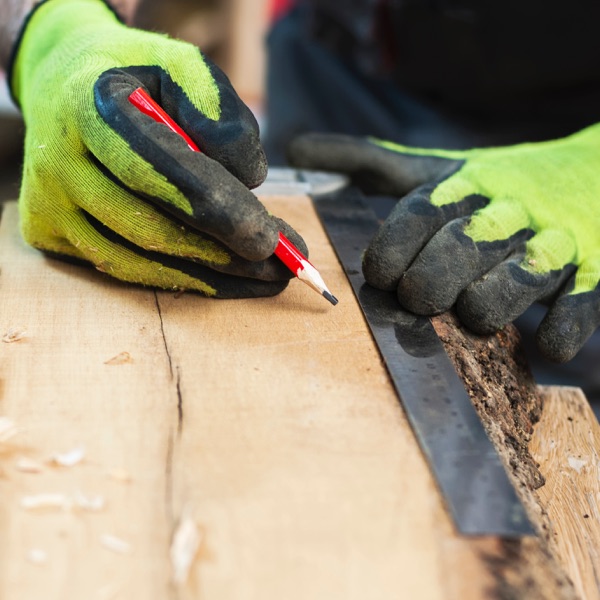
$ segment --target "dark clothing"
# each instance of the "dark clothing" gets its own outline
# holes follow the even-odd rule
[[[600,3],[590,0],[579,2],[579,12],[572,6],[566,14],[564,2],[508,0],[493,2],[477,0],[369,0],[342,2],[338,0],[305,0],[297,3],[306,13],[305,34],[341,60],[353,65],[363,74],[370,77],[388,77],[405,91],[459,111],[471,110],[480,115],[495,118],[498,112],[523,114],[547,105],[559,107],[564,101],[577,102],[593,93],[600,99],[600,49],[597,32],[600,19]]]
[[[283,164],[285,143],[294,135],[306,131],[337,132],[375,136],[412,145],[459,148],[490,146],[562,137],[600,120],[600,44],[595,33],[600,17],[600,3],[585,2],[584,18],[566,20],[556,2],[533,8],[532,3],[494,3],[494,8],[460,8],[457,2],[426,0],[340,2],[336,0],[304,0],[275,24],[268,37],[269,57],[267,85],[268,119],[265,142],[272,164]]]

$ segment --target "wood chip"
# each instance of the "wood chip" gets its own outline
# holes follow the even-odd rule
[[[27,560],[31,563],[37,565],[43,565],[47,563],[48,557],[47,553],[43,550],[38,548],[33,548],[28,551],[26,556]]]
[[[575,470],[580,475],[582,470],[589,461],[579,458],[573,456],[569,456],[567,460],[570,467]]]
[[[66,467],[70,467],[74,466],[83,460],[85,455],[85,451],[83,447],[76,447],[69,451],[62,453],[56,453],[51,456],[49,460],[50,463],[59,466]]]
[[[116,481],[123,483],[127,483],[131,482],[132,478],[129,472],[124,469],[120,468],[115,468],[107,472],[107,476]]]
[[[14,422],[10,419],[6,417],[0,417],[0,443],[6,442],[11,438],[17,433],[17,429]]]
[[[17,342],[24,338],[27,332],[22,328],[16,327],[10,327],[6,332],[2,338],[3,343],[12,343]]]
[[[35,495],[24,496],[21,500],[21,507],[29,511],[58,510],[69,511],[74,509],[93,512],[98,512],[104,509],[105,505],[105,500],[103,496],[95,495],[87,495],[81,492],[77,492],[72,496],[56,493],[46,493]]]
[[[104,509],[105,505],[105,500],[103,496],[97,495],[91,496],[84,494],[81,492],[77,492],[73,497],[73,504],[76,508],[87,511],[94,512],[98,512]]]
[[[104,362],[104,364],[113,366],[116,365],[120,365],[129,363],[133,363],[133,360],[129,352],[123,351],[110,359]]]
[[[43,493],[43,494],[24,496],[21,500],[21,507],[27,510],[45,510],[52,509],[67,510],[71,508],[72,504],[70,500],[64,494],[52,493]]]
[[[42,472],[44,468],[43,464],[39,462],[29,458],[25,457],[21,457],[16,461],[15,468],[19,471],[26,473],[31,473],[33,474]]]
[[[120,554],[130,554],[132,549],[129,543],[117,537],[110,534],[103,534],[100,539],[102,546],[111,551]]]
[[[170,550],[170,554],[173,576],[173,582],[178,585],[184,585],[188,578],[190,569],[199,549],[202,539],[202,535],[196,522],[188,516],[184,516],[180,521],[174,534]]]

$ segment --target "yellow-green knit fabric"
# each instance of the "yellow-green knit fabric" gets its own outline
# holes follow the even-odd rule
[[[530,272],[539,273],[562,269],[565,265],[574,264],[578,266],[573,294],[594,290],[600,280],[600,125],[595,125],[566,138],[540,143],[530,143],[509,147],[451,151],[414,148],[379,140],[371,140],[382,147],[409,155],[433,156],[465,161],[460,169],[437,186],[431,196],[431,202],[437,206],[458,202],[469,195],[479,194],[491,199],[489,205],[475,213],[465,231],[475,242],[507,239],[519,230],[530,229],[536,233],[527,243],[523,267]]]
[[[23,237],[32,245],[41,249],[91,261],[100,270],[124,280],[166,288],[195,289],[212,296],[216,290],[196,279],[105,240],[85,219],[81,209],[90,213],[110,228],[142,248],[188,258],[198,258],[215,265],[228,263],[231,257],[222,248],[166,218],[151,206],[108,179],[89,160],[86,150],[102,148],[104,153],[110,152],[113,173],[128,187],[160,198],[187,214],[191,214],[191,207],[186,197],[150,164],[133,151],[100,117],[94,103],[94,85],[100,74],[114,67],[156,65],[167,67],[172,79],[183,88],[193,104],[209,119],[219,120],[221,108],[218,88],[196,48],[163,35],[132,29],[122,24],[105,4],[98,0],[49,0],[35,10],[22,36],[13,68],[12,90],[20,104],[26,125],[25,166],[19,204]],[[191,69],[194,73],[194,85],[187,85]]]

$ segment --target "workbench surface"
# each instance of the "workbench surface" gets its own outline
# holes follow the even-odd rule
[[[121,284],[95,271],[45,258],[20,240],[16,206],[10,203],[3,212],[0,235],[0,392],[0,597],[5,600],[132,599],[378,599],[497,598],[524,583],[511,580],[506,541],[495,538],[465,539],[456,533],[405,416],[354,297],[307,197],[264,198],[270,210],[294,225],[307,241],[313,261],[340,302],[335,308],[297,280],[275,299],[215,301],[190,293],[157,292]],[[537,432],[536,454],[552,484],[540,502],[540,511],[550,510],[563,544],[534,577],[536,596],[559,589],[562,597],[600,598],[595,577],[600,561],[589,547],[598,546],[598,427],[578,390],[545,390],[550,398],[567,398],[578,417],[559,428],[565,403],[551,401]],[[537,539],[529,539],[522,548],[543,554]],[[570,440],[564,455],[556,450]]]

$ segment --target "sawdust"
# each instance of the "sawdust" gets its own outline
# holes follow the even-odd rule
[[[77,447],[67,452],[54,454],[50,457],[49,462],[51,465],[65,467],[73,467],[82,461],[85,456],[85,451],[83,447]]]
[[[103,547],[112,552],[125,555],[132,553],[132,548],[130,544],[124,540],[111,534],[103,534],[100,538],[100,542]]]
[[[28,495],[21,498],[20,504],[23,509],[29,511],[65,511],[65,512],[78,510],[90,512],[98,512],[104,509],[105,505],[105,501],[104,497],[96,495],[87,495],[79,491],[72,495],[68,495],[60,493],[42,493],[34,495]]]
[[[66,495],[58,493],[40,493],[42,494],[24,496],[21,500],[20,504],[23,509],[30,511],[61,510],[69,510],[71,506],[71,502]]]
[[[17,434],[18,430],[13,420],[7,417],[0,417],[0,444],[3,444],[7,442]]]
[[[10,327],[5,333],[2,338],[3,343],[12,343],[17,342],[25,338],[26,334],[26,329],[19,327]]]
[[[116,468],[108,471],[107,474],[108,477],[116,481],[123,483],[129,483],[132,481],[132,477],[130,473],[126,470],[121,468]]]
[[[112,366],[126,364],[134,362],[129,352],[124,351],[104,362],[104,364]]]
[[[21,472],[26,473],[34,474],[41,473],[44,469],[44,465],[40,462],[27,457],[21,457],[17,459],[15,465],[15,469]]]
[[[203,536],[195,520],[188,513],[182,517],[174,534],[172,543],[170,549],[170,556],[173,575],[172,577],[173,581],[176,585],[182,585],[186,583],[193,562],[198,553]]]
[[[27,561],[32,564],[40,566],[45,565],[48,561],[48,557],[47,553],[43,550],[38,548],[31,548],[27,553],[26,557]]]

